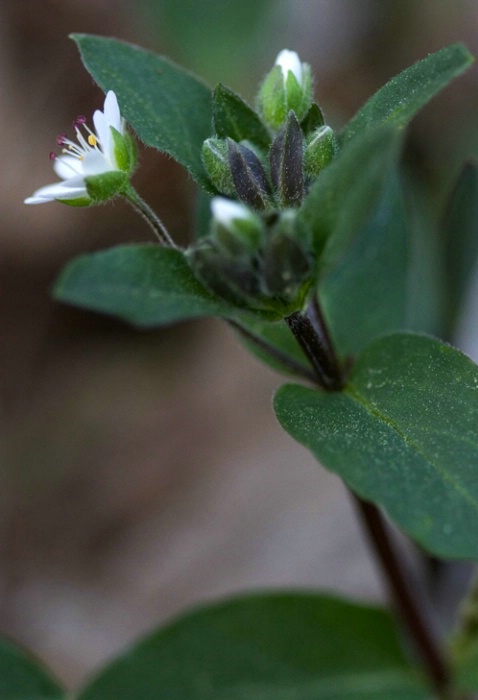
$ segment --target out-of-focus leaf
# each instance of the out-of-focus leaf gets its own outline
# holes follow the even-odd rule
[[[338,156],[322,173],[311,188],[298,214],[298,221],[318,257],[322,276],[327,274],[349,250],[357,236],[371,215],[398,160],[400,140],[400,133],[395,128],[382,128],[364,135],[342,150]]]
[[[447,283],[448,326],[451,332],[460,312],[472,274],[476,268],[478,257],[478,166],[473,163],[469,163],[464,166],[450,199],[443,223],[443,233],[445,242]]]
[[[6,640],[0,638],[0,700],[64,700],[66,696],[63,690],[35,660]]]
[[[351,246],[347,253],[321,282],[319,288],[319,296],[329,323],[331,332],[339,351],[343,355],[354,355],[378,335],[404,329],[406,325],[410,254],[410,223],[404,200],[402,184],[397,173],[392,173],[367,221],[357,233]]]
[[[77,696],[77,700],[336,700],[428,700],[429,694],[422,679],[405,658],[400,648],[394,624],[390,616],[380,608],[351,604],[332,597],[313,594],[281,593],[250,596],[214,605],[189,614],[138,644],[104,670]]]

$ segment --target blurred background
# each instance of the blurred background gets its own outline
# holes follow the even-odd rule
[[[252,102],[257,84],[282,48],[296,49],[314,68],[317,97],[333,126],[340,127],[373,92],[398,71],[457,39],[478,54],[478,5],[475,0],[221,0],[37,0],[33,3],[4,0],[0,3],[1,216],[2,344],[2,461],[0,473],[0,630],[38,654],[69,687],[75,687],[94,669],[141,634],[193,604],[232,592],[279,586],[326,588],[368,600],[382,597],[382,587],[340,480],[318,468],[311,456],[280,431],[271,411],[271,395],[281,378],[249,356],[228,328],[216,321],[193,322],[162,331],[138,333],[119,322],[53,303],[49,291],[62,266],[75,255],[122,243],[151,241],[150,230],[122,202],[85,211],[55,204],[27,208],[21,202],[37,188],[55,180],[48,157],[58,134],[70,129],[73,118],[102,106],[102,95],[82,66],[69,32],[85,32],[114,36],[163,53],[204,77],[213,86],[219,79]],[[478,74],[475,67],[423,110],[411,127],[406,154],[433,207],[456,177],[461,161],[478,153]],[[184,245],[192,235],[195,187],[175,163],[154,151],[142,149],[134,184]]]

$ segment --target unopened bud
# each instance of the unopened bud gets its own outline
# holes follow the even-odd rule
[[[264,233],[264,227],[260,218],[244,204],[221,197],[214,197],[211,202],[211,210],[213,215],[211,225],[211,237],[216,240],[220,247],[229,254],[239,257],[248,256],[257,251]]]
[[[259,91],[258,98],[258,104],[259,110],[265,122],[271,127],[275,129],[279,128],[286,118],[289,112],[293,110],[300,121],[304,118],[311,104],[312,96],[312,82],[310,66],[301,62],[297,53],[289,50],[284,50],[279,53],[273,68],[266,76]]]

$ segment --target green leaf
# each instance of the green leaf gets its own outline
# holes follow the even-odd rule
[[[4,639],[0,639],[0,700],[60,700],[65,697],[64,692],[60,687],[36,661],[18,648]]]
[[[379,608],[350,604],[331,597],[312,594],[280,593],[249,596],[203,608],[189,614],[141,642],[107,668],[78,696],[77,700],[216,700],[382,700],[427,700],[429,694],[420,678],[407,663],[400,649],[391,617]]]
[[[404,127],[420,109],[440,91],[472,64],[474,58],[467,48],[461,44],[457,43],[449,46],[435,53],[416,63],[393,78],[374,94],[351,120],[344,129],[341,138],[342,143],[346,143],[358,135],[387,123],[400,127]]]
[[[201,158],[202,142],[211,135],[211,123],[212,117],[210,89],[196,77],[167,59],[133,45],[109,38],[76,33],[73,37],[77,44],[85,66],[95,80],[104,91],[112,90],[116,93],[122,113],[144,143],[167,153],[185,167],[200,184],[210,189]]]
[[[55,285],[53,294],[55,298],[67,303],[94,311],[112,315],[139,327],[147,328],[170,324],[178,321],[210,315],[234,316],[237,311],[204,288],[193,275],[181,251],[154,245],[125,245],[97,253],[80,256],[66,266]]]
[[[319,287],[319,294],[336,346],[342,355],[355,354],[378,335],[404,329],[406,325],[407,311],[407,293],[410,249],[409,232],[409,218],[405,205],[401,181],[397,173],[392,173],[370,217],[357,233],[351,246],[347,253],[322,281]]]
[[[409,334],[396,334],[379,339],[366,348],[353,369],[343,393],[324,393],[294,385],[283,386],[276,395],[275,410],[280,423],[293,438],[310,449],[326,468],[339,474],[351,488],[361,496],[382,506],[396,524],[433,554],[447,558],[478,558],[478,368],[464,355],[451,347],[429,337]]]
[[[400,135],[396,129],[388,127],[376,130],[355,141],[341,151],[337,158],[322,172],[313,185],[298,214],[298,223],[312,242],[312,246],[317,256],[323,257],[319,260],[323,275],[330,271],[347,252],[361,228],[365,225],[381,195],[382,190],[398,160]]]
[[[469,163],[464,166],[450,199],[443,223],[443,231],[446,251],[447,295],[450,333],[459,315],[472,274],[475,270],[478,257],[478,166],[473,163]]]
[[[270,144],[271,138],[269,132],[256,113],[243,101],[241,97],[220,83],[213,92],[213,121],[216,134],[219,138],[231,138],[237,142],[248,140],[267,149]]]

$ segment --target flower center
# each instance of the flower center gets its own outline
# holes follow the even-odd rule
[[[66,134],[60,134],[56,140],[57,145],[62,148],[62,154],[73,156],[79,160],[83,160],[87,154],[94,150],[99,150],[101,144],[96,134],[90,129],[86,123],[86,117],[79,115],[73,124],[76,135],[77,143],[68,138]],[[56,158],[56,154],[52,151],[49,156],[51,161]],[[85,137],[80,130],[81,126],[87,133]]]

